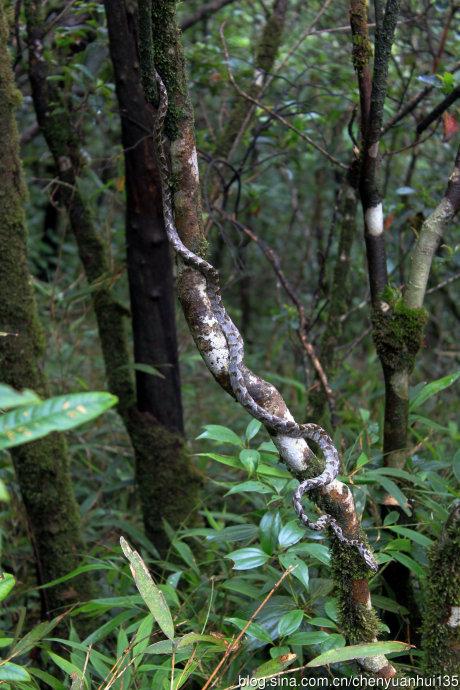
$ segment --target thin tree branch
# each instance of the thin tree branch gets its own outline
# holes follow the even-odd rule
[[[204,4],[193,14],[182,20],[180,27],[182,31],[185,31],[201,21],[216,13],[224,7],[236,1],[234,0],[212,0],[212,1]]]

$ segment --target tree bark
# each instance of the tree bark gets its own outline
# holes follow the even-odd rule
[[[146,533],[153,543],[161,550],[167,547],[168,543],[161,520],[165,519],[175,527],[180,524],[185,514],[195,507],[198,483],[184,445],[181,407],[174,409],[174,393],[179,391],[178,370],[172,371],[166,358],[171,356],[177,366],[172,349],[175,332],[165,330],[173,328],[173,312],[161,333],[152,333],[152,312],[156,304],[156,316],[164,316],[159,306],[157,279],[164,278],[167,267],[163,267],[163,274],[154,279],[144,262],[139,272],[139,264],[147,258],[139,254],[145,246],[151,259],[157,236],[149,237],[153,225],[146,226],[146,214],[154,208],[152,200],[146,208],[145,176],[143,196],[137,198],[131,174],[128,183],[131,205],[128,213],[129,227],[132,232],[128,239],[131,297],[142,281],[143,294],[137,292],[134,300],[135,355],[141,357],[140,363],[152,363],[152,354],[146,355],[145,341],[150,347],[153,337],[155,365],[163,366],[165,380],[139,372],[137,396],[132,374],[132,364],[126,336],[125,313],[113,294],[107,250],[96,230],[88,205],[78,189],[77,180],[84,166],[69,111],[49,77],[49,66],[43,54],[43,23],[41,19],[41,2],[26,0],[29,52],[29,73],[37,118],[54,160],[60,183],[59,197],[66,209],[88,282],[93,288],[91,293],[109,388],[119,399],[118,409],[128,433],[134,450],[136,475]],[[165,411],[154,386],[157,381],[167,382],[169,398],[164,391]],[[163,285],[166,309],[171,300],[170,285]],[[171,413],[170,428],[162,424],[157,414],[163,419]],[[178,488],[177,475],[186,478],[185,486]],[[139,143],[139,136],[135,142],[139,153],[148,142]],[[144,161],[144,176],[146,166],[152,166],[151,157]]]
[[[183,242],[196,253],[203,254],[206,248],[201,217],[198,169],[196,163],[193,116],[188,97],[183,55],[177,27],[174,0],[140,0],[141,17],[150,19],[150,26],[144,26],[141,56],[145,58],[144,73],[147,77],[153,63],[163,79],[169,94],[169,107],[166,131],[171,143],[172,173],[174,177],[174,200],[176,225]],[[225,337],[210,305],[204,277],[193,268],[180,265],[178,291],[188,324],[200,353],[217,382],[227,391],[231,393],[228,369],[229,354]],[[335,574],[342,611],[343,628],[350,639],[372,640],[377,634],[377,621],[371,606],[366,569],[351,549],[332,539],[333,559],[336,565]],[[318,501],[339,520],[346,535],[359,534],[363,538],[356,515],[352,494],[346,486],[336,480],[318,491]],[[311,472],[317,475],[318,467],[306,442],[301,439],[293,439],[279,433],[272,436],[284,461],[296,477],[303,478]],[[287,420],[293,418],[278,390],[244,367],[243,373],[249,391],[254,400],[268,411]],[[389,678],[395,676],[395,670],[383,656],[361,660],[362,666],[380,677]]]
[[[425,601],[423,612],[423,648],[425,652],[425,671],[428,677],[437,674],[457,675],[460,668],[460,505],[458,501],[452,509],[443,529],[438,542],[432,547],[429,557],[429,569],[426,582]]]
[[[8,28],[3,6],[0,2],[0,240],[1,250],[0,291],[3,296],[0,306],[0,329],[5,335],[0,340],[0,376],[2,381],[19,389],[26,387],[33,389],[42,396],[48,396],[48,385],[43,370],[45,339],[39,320],[37,307],[27,265],[27,234],[24,210],[25,190],[19,153],[19,145],[14,112],[20,101],[20,94],[16,91],[7,46]],[[64,436],[54,433],[44,439],[15,448],[11,453],[27,516],[36,562],[38,583],[42,584],[63,576],[79,566],[85,553],[78,508],[73,492],[67,448]],[[48,616],[74,602],[91,598],[92,590],[89,575],[82,575],[70,581],[49,589],[41,590],[43,616]]]

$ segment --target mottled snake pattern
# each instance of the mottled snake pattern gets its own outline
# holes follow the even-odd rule
[[[360,540],[347,538],[335,518],[328,514],[322,516],[314,522],[309,519],[302,506],[302,498],[305,493],[328,485],[336,478],[339,471],[340,462],[338,453],[330,437],[321,427],[313,423],[301,424],[271,414],[255,401],[248,390],[243,372],[244,344],[240,333],[228,314],[222,301],[218,272],[210,263],[187,248],[181,240],[175,226],[166,139],[164,132],[164,123],[168,110],[168,95],[167,90],[159,74],[155,72],[155,77],[158,88],[159,102],[154,127],[154,138],[158,162],[161,187],[164,219],[168,240],[184,264],[198,271],[206,279],[206,290],[213,313],[223,333],[227,344],[229,357],[228,371],[231,387],[236,400],[255,418],[262,422],[271,433],[284,435],[290,438],[300,438],[313,441],[320,447],[325,459],[325,470],[318,476],[301,482],[293,495],[294,508],[301,522],[310,530],[320,531],[330,527],[340,542],[356,548],[369,568],[375,571],[378,567],[372,554]]]

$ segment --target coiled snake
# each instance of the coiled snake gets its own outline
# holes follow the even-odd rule
[[[310,423],[300,425],[295,422],[278,417],[268,412],[255,401],[248,390],[243,373],[244,345],[241,335],[226,311],[221,296],[218,272],[211,264],[187,248],[181,240],[175,226],[166,141],[164,131],[164,123],[168,109],[168,95],[167,90],[159,74],[155,72],[155,77],[158,88],[159,102],[154,128],[154,137],[159,169],[165,227],[169,241],[184,264],[200,272],[206,280],[206,289],[213,313],[226,339],[229,356],[228,372],[232,391],[237,401],[254,417],[263,423],[269,431],[292,438],[302,438],[314,441],[320,447],[325,459],[325,470],[318,476],[301,482],[293,495],[293,502],[296,513],[304,525],[310,529],[320,531],[330,527],[340,542],[356,548],[370,569],[377,570],[378,566],[372,554],[360,540],[347,538],[335,518],[328,514],[323,515],[315,522],[311,521],[303,509],[301,501],[304,494],[314,489],[326,486],[336,478],[339,470],[339,455],[330,437],[320,426]]]

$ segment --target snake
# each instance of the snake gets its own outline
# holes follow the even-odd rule
[[[164,125],[169,105],[167,89],[159,73],[154,69],[154,76],[158,91],[158,105],[153,127],[153,135],[158,165],[165,228],[169,243],[185,265],[198,272],[205,278],[206,290],[213,314],[226,340],[228,351],[228,372],[231,389],[235,398],[251,415],[262,423],[271,434],[281,434],[291,438],[314,441],[322,451],[325,461],[324,470],[317,476],[300,482],[293,495],[293,505],[299,519],[309,530],[322,531],[329,527],[340,542],[356,549],[370,570],[376,571],[378,566],[372,553],[361,540],[346,537],[341,527],[333,516],[326,513],[314,521],[309,518],[302,505],[302,497],[313,490],[324,488],[336,479],[340,466],[340,458],[332,440],[325,430],[317,424],[311,423],[298,424],[297,422],[274,415],[262,407],[252,396],[248,389],[244,373],[244,344],[241,334],[230,317],[224,305],[221,294],[219,274],[216,268],[206,260],[189,249],[182,241],[175,225],[167,140]]]

